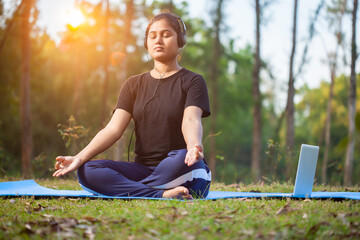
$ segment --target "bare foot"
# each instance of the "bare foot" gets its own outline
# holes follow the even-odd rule
[[[182,199],[186,199],[190,200],[194,198],[189,194],[189,190],[187,188],[180,186],[172,189],[166,190],[165,190],[162,196],[164,198],[171,198]]]

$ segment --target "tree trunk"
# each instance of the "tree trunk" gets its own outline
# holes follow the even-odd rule
[[[294,155],[293,157],[294,151],[295,136],[294,131],[294,97],[295,93],[294,82],[295,80],[293,74],[293,70],[294,60],[296,45],[296,37],[297,15],[297,11],[298,1],[294,0],[293,23],[293,30],[292,49],[290,58],[289,75],[288,92],[286,110],[286,142],[287,160],[286,175],[289,179],[292,175],[293,169],[294,163],[293,165]]]
[[[105,29],[104,36],[104,43],[103,41],[104,47],[104,63],[103,61],[104,67],[103,65],[105,75],[104,80],[103,88],[102,103],[102,111],[100,123],[101,127],[104,127],[108,114],[108,110],[107,103],[108,95],[109,75],[109,64],[110,52],[109,31],[109,21],[110,13],[109,0],[104,0],[105,4],[105,10],[104,31]]]
[[[345,164],[344,173],[344,184],[349,187],[352,183],[352,175],[354,158],[355,136],[355,125],[356,103],[356,75],[355,71],[357,55],[356,48],[356,18],[358,5],[358,1],[354,0],[352,15],[352,33],[351,56],[351,72],[350,77],[349,96],[348,103],[349,107],[348,120],[349,121],[348,136],[349,141],[347,147]]]
[[[31,52],[30,33],[31,29],[30,20],[30,14],[33,4],[33,0],[23,0],[23,8],[21,24],[22,24],[22,58],[21,91],[20,118],[21,118],[21,151],[22,159],[21,157],[22,167],[22,178],[29,178],[32,173],[31,161],[32,155],[32,148],[33,144],[32,139],[31,122],[31,118],[30,91],[30,64]]]
[[[76,48],[74,52],[75,56],[73,60],[74,64],[73,63],[73,68],[75,73],[74,86],[73,105],[73,109],[72,111],[74,114],[75,119],[78,121],[80,114],[82,105],[83,85],[83,66],[82,47],[80,42],[76,42],[75,44],[77,44]]]
[[[23,7],[23,5],[25,1],[22,1],[16,9],[13,14],[13,16],[10,20],[8,24],[7,24],[3,34],[3,36],[0,42],[0,54],[2,50],[7,38],[9,35],[10,30],[12,26],[17,19],[17,17],[16,17],[19,13]]]
[[[125,31],[122,43],[123,43],[122,46],[120,54],[123,54],[123,60],[121,63],[120,77],[119,86],[123,86],[122,85],[128,74],[127,73],[128,66],[127,57],[127,48],[131,34],[132,20],[133,22],[134,16],[134,1],[132,0],[127,0],[126,3],[126,14],[124,26],[125,26]],[[124,159],[124,150],[126,147],[126,143],[125,138],[121,138],[116,144],[116,146],[114,149],[114,160],[117,161],[123,161]]]
[[[262,129],[261,114],[261,106],[260,81],[259,76],[261,64],[260,55],[260,7],[259,0],[256,0],[256,44],[254,57],[254,61],[252,89],[252,94],[254,103],[253,122],[253,137],[252,148],[251,167],[252,181],[256,182],[260,180],[261,172],[261,133]]]
[[[325,143],[324,156],[322,168],[322,183],[325,184],[327,183],[327,170],[329,159],[329,155],[331,139],[331,107],[333,96],[333,91],[336,75],[337,68],[337,64],[338,50],[341,44],[342,23],[342,19],[346,9],[347,0],[344,0],[342,3],[338,20],[338,27],[335,32],[335,36],[337,40],[337,43],[334,55],[329,54],[329,61],[330,71],[331,83],[329,93],[329,97],[327,107],[326,119],[325,128]]]
[[[220,27],[222,20],[222,8],[223,0],[217,0],[217,6],[215,12],[216,12],[214,22],[214,31],[215,35],[213,48],[213,52],[211,64],[210,82],[211,84],[211,111],[212,111],[210,127],[210,133],[212,137],[210,139],[210,157],[209,166],[212,172],[213,178],[215,178],[216,174],[216,140],[214,136],[216,135],[216,121],[218,105],[217,103],[218,93],[218,84],[217,79],[219,75],[219,60],[221,55],[220,32]]]
[[[333,93],[335,78],[335,69],[332,69],[331,74],[331,81],[329,93],[329,96],[327,104],[327,109],[325,127],[325,143],[324,156],[322,168],[322,183],[326,185],[327,179],[327,172],[328,160],[328,156],[330,145],[330,141],[331,133],[330,135],[331,119],[331,105],[333,97]]]

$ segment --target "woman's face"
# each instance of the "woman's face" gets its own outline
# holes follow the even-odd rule
[[[166,19],[160,19],[152,24],[149,29],[147,40],[147,45],[149,54],[154,60],[165,63],[168,63],[174,59],[177,55],[180,49],[177,42],[177,34],[173,28],[169,25]]]

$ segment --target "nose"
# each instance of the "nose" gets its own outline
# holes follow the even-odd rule
[[[158,34],[155,40],[155,44],[161,44],[163,41],[161,34]]]

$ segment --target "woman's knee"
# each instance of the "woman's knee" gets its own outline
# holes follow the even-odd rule
[[[106,161],[108,160],[93,160],[95,161],[90,161],[86,162],[78,168],[77,173],[79,181],[81,184],[86,185],[88,184],[88,179],[92,179],[98,175],[98,173],[97,169],[102,166],[102,162]]]
[[[77,169],[77,174],[79,182],[82,185],[87,185],[86,176],[86,172],[88,171],[89,167],[87,166],[89,162],[87,162],[83,164]]]
[[[78,180],[81,186],[86,190],[93,193],[98,193],[107,195],[111,195],[113,184],[112,184],[115,180],[119,178],[119,174],[108,166],[110,160],[92,160],[94,161],[89,161],[85,163],[80,167],[79,167],[77,171],[78,175]]]
[[[208,195],[210,187],[211,181],[206,180],[201,178],[197,178],[199,179],[196,179],[190,183],[189,184],[188,188],[191,195],[195,198],[204,198]]]
[[[190,194],[192,194],[194,198],[204,198],[208,195],[210,187],[211,181],[211,171],[203,160],[194,164],[195,169],[193,173],[193,180],[189,182],[186,184],[190,192]]]

